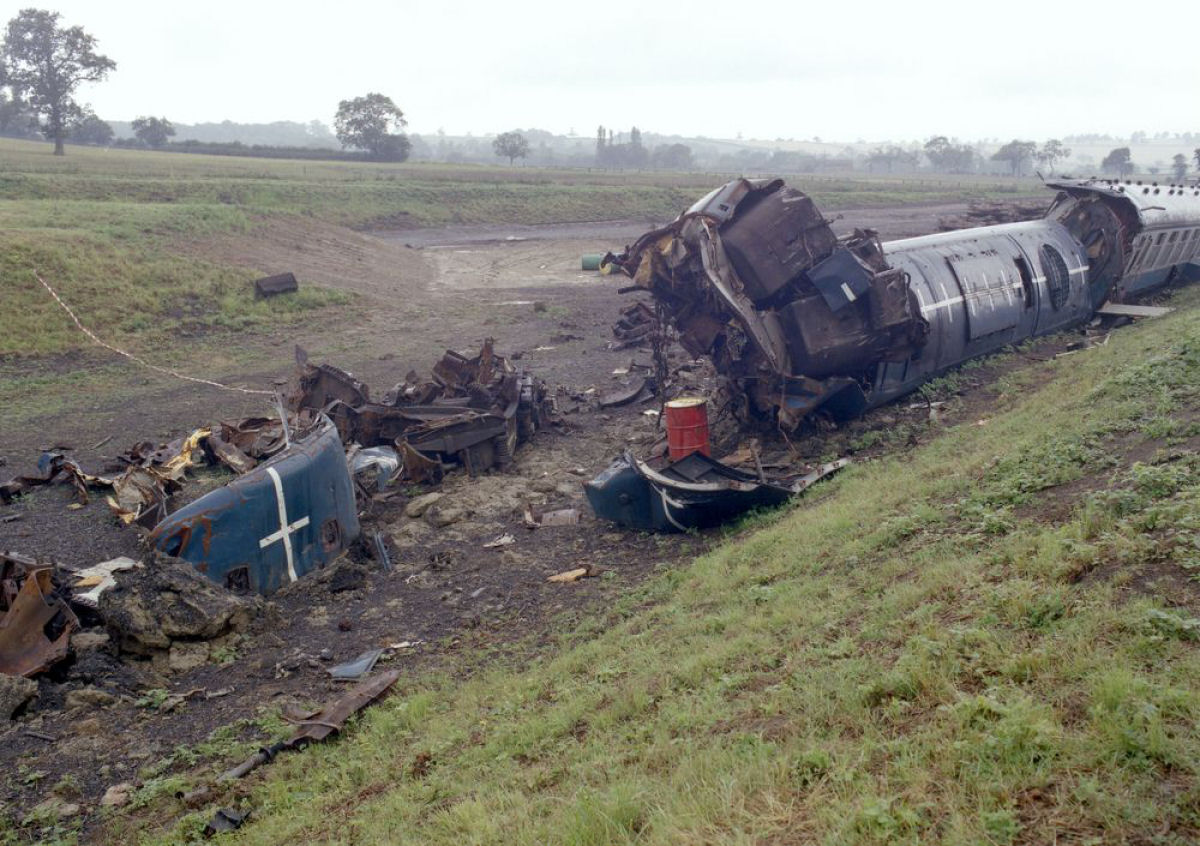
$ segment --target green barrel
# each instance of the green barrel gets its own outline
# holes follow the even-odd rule
[[[587,271],[599,271],[604,254],[584,254],[582,257],[582,270]]]

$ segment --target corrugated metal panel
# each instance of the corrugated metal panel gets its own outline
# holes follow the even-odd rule
[[[1013,291],[1013,281],[1006,272],[1003,259],[997,254],[947,257],[947,262],[954,274],[962,291],[967,312],[969,337],[973,340],[1014,327],[1018,324],[1023,303],[1019,292],[1020,282],[1016,282],[1017,292]]]

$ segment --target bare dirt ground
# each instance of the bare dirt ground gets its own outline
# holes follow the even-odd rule
[[[0,732],[0,763],[10,774],[0,794],[7,817],[18,822],[40,803],[52,800],[91,821],[108,786],[121,782],[144,784],[150,775],[193,775],[199,765],[175,750],[201,742],[213,729],[268,712],[289,701],[321,702],[345,688],[329,678],[328,667],[371,648],[406,641],[420,644],[395,651],[389,664],[412,674],[436,665],[454,650],[533,649],[557,636],[586,610],[605,604],[657,569],[680,565],[722,539],[722,535],[652,536],[617,530],[592,519],[579,486],[626,448],[645,451],[660,437],[643,404],[602,411],[583,407],[521,448],[513,470],[472,479],[459,471],[448,476],[436,512],[452,520],[405,516],[410,493],[367,506],[363,524],[390,537],[395,566],[388,572],[360,558],[337,571],[306,579],[274,596],[254,627],[199,667],[175,673],[164,660],[134,661],[115,655],[112,644],[97,643],[40,679],[38,698],[22,717]],[[543,227],[456,227],[366,235],[317,224],[266,227],[250,235],[188,246],[262,272],[293,269],[302,280],[354,291],[362,303],[352,320],[306,326],[299,332],[241,339],[263,365],[253,372],[213,374],[260,387],[290,373],[293,345],[352,371],[380,394],[414,369],[424,374],[447,347],[472,352],[486,336],[521,368],[572,393],[603,392],[621,384],[613,372],[650,359],[644,350],[609,351],[610,325],[627,298],[617,294],[618,280],[579,270],[581,254],[620,248],[646,230],[645,222]],[[31,418],[3,433],[1,476],[32,469],[40,448],[66,442],[85,468],[94,468],[139,439],[164,440],[210,422],[266,411],[260,399],[133,373],[130,378],[147,380],[135,401],[114,409],[102,397],[78,396],[74,413]],[[117,526],[100,497],[74,511],[70,489],[51,486],[0,512],[0,548],[81,566],[141,551],[137,533]],[[798,473],[821,458],[854,450],[863,433],[911,422],[914,446],[932,424],[928,410],[901,403],[876,412],[836,433],[812,430],[785,461]],[[836,227],[871,226],[888,239],[936,231],[938,219],[966,207],[945,205],[847,212]],[[937,425],[986,413],[990,371],[984,367],[963,402],[945,410]],[[580,525],[528,530],[521,519],[525,506],[580,509]],[[153,691],[229,691],[211,700],[200,694],[168,713],[146,704],[144,696]],[[579,566],[595,566],[605,574],[572,584],[548,583],[547,576]],[[180,502],[229,478],[203,473]],[[262,742],[253,727],[242,725],[238,738]],[[514,538],[509,546],[484,547],[503,534]],[[84,835],[100,837],[90,821]]]

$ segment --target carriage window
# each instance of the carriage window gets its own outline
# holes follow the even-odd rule
[[[187,545],[190,537],[190,527],[183,527],[167,539],[160,548],[167,556],[177,557],[183,552]]]
[[[340,524],[336,518],[330,518],[323,523],[321,529],[321,539],[322,547],[325,552],[330,552],[340,547],[341,543],[341,529]]]

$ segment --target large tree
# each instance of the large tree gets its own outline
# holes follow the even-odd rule
[[[1130,147],[1120,147],[1112,150],[1101,162],[1101,168],[1106,172],[1115,173],[1119,176],[1124,177],[1133,173],[1135,167],[1132,161]]]
[[[651,162],[654,167],[673,170],[689,170],[692,166],[692,151],[689,146],[679,143],[657,146],[651,156]]]
[[[1174,177],[1179,183],[1185,180],[1189,167],[1189,163],[1187,158],[1184,154],[1180,153],[1173,156],[1172,168]]]
[[[137,118],[132,122],[131,127],[139,141],[153,148],[160,148],[166,145],[169,139],[177,133],[172,123],[164,117],[143,116]]]
[[[411,146],[409,139],[400,131],[407,123],[402,112],[389,97],[378,93],[369,93],[361,97],[340,101],[334,121],[335,133],[342,145],[365,151],[372,158],[388,161],[404,161],[408,156]]]
[[[967,173],[975,170],[976,150],[968,144],[954,144],[945,136],[936,136],[929,139],[924,145],[923,150],[931,165],[936,171],[947,172]]]
[[[995,161],[1005,161],[1009,163],[1013,175],[1018,177],[1022,174],[1027,163],[1031,161],[1037,149],[1036,143],[1032,141],[1023,141],[1015,139],[999,149],[991,158]]]
[[[64,28],[59,26],[60,14],[39,9],[25,9],[8,22],[0,55],[4,81],[39,120],[42,132],[55,143],[54,155],[63,155],[65,138],[72,123],[80,118],[82,111],[72,96],[80,83],[104,79],[116,66],[115,62],[96,52],[96,39],[78,26]]]
[[[508,157],[511,166],[516,158],[525,158],[529,152],[529,142],[520,132],[512,131],[499,134],[493,141],[493,148],[496,155],[500,157]]]
[[[1044,143],[1040,150],[1037,151],[1035,155],[1039,163],[1046,165],[1053,176],[1056,162],[1062,160],[1069,158],[1071,154],[1070,148],[1065,147],[1059,139],[1050,139]]]

